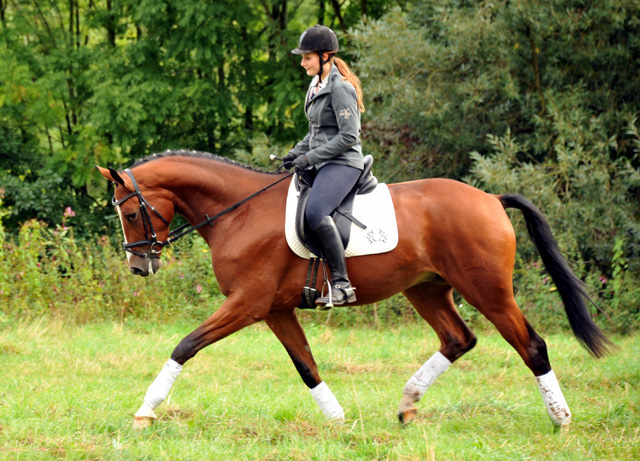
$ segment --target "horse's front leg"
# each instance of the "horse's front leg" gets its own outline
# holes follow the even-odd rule
[[[156,418],[154,409],[166,399],[184,364],[203,348],[247,326],[263,319],[267,314],[269,307],[263,308],[257,307],[255,303],[245,302],[238,299],[227,298],[218,310],[210,317],[191,333],[182,339],[161,371],[149,388],[144,398],[143,404],[135,415],[134,422],[134,427],[142,428],[150,426]]]
[[[313,357],[305,335],[294,310],[287,310],[283,311],[272,311],[265,320],[267,324],[286,349],[303,381],[309,388],[314,399],[326,417],[330,420],[340,423],[344,422],[344,412],[338,401],[325,382],[320,379],[315,361]]]

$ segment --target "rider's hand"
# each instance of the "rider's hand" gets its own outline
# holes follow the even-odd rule
[[[310,164],[306,156],[307,155],[301,155],[296,158],[293,162],[293,167],[294,167],[296,171],[301,171],[307,169],[310,165]]]
[[[292,168],[293,166],[293,162],[296,158],[297,156],[294,152],[290,152],[284,156],[282,160],[282,164],[285,169],[288,170]]]

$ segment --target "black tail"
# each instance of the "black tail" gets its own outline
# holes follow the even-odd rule
[[[609,353],[612,348],[613,344],[596,325],[591,317],[585,301],[586,300],[596,305],[587,292],[584,284],[573,272],[561,253],[544,216],[535,206],[521,196],[515,195],[503,195],[498,197],[504,208],[514,208],[519,210],[523,213],[529,234],[540,254],[545,267],[554,282],[563,301],[568,319],[573,332],[578,341],[595,357],[601,357]]]

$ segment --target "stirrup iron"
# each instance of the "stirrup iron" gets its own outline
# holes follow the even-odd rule
[[[320,310],[328,310],[334,307],[334,290],[341,292],[342,295],[340,300],[337,305],[343,305],[352,303],[356,301],[355,287],[353,287],[349,284],[343,287],[339,284],[335,284],[329,288],[327,296],[316,299],[316,304],[318,305]]]

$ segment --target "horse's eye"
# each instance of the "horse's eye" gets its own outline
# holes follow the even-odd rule
[[[126,219],[130,222],[134,221],[137,216],[137,213],[131,213],[126,215]]]

